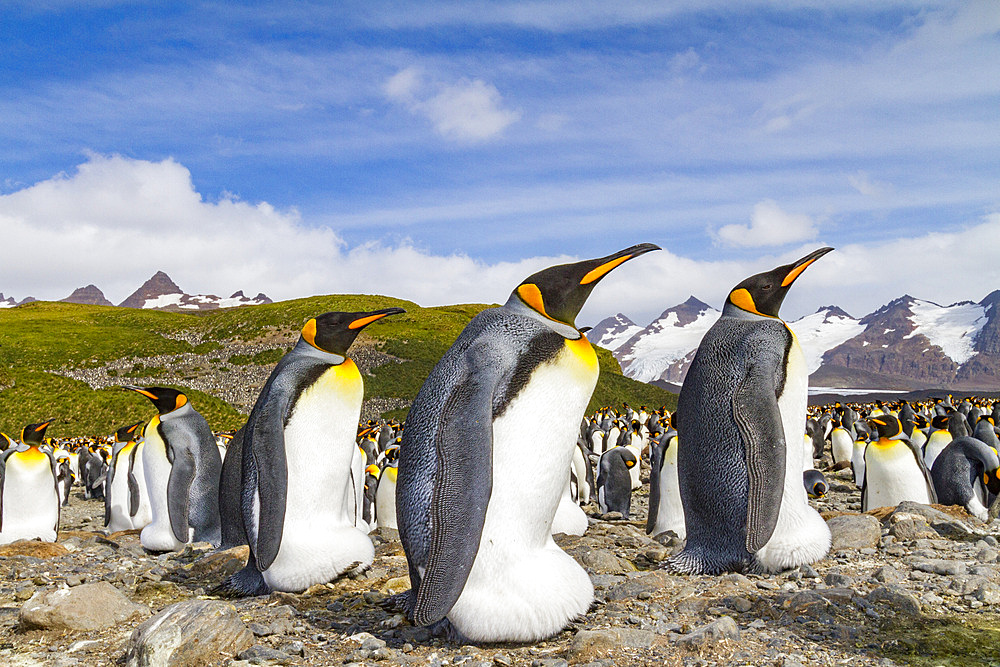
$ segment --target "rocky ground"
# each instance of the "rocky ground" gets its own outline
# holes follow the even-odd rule
[[[182,553],[156,555],[144,551],[134,533],[101,534],[101,504],[75,494],[64,514],[58,544],[22,543],[0,547],[0,664],[9,665],[240,664],[337,665],[620,665],[886,665],[897,664],[1000,665],[1000,576],[999,523],[985,526],[956,509],[911,505],[858,515],[859,493],[844,472],[832,476],[832,494],[817,502],[834,531],[835,549],[821,562],[774,576],[677,576],[658,569],[658,562],[680,547],[669,535],[654,541],[644,534],[645,487],[637,493],[631,522],[593,516],[589,531],[582,537],[559,536],[556,541],[584,566],[594,581],[597,599],[590,612],[552,639],[532,645],[463,646],[440,640],[379,605],[387,596],[408,588],[404,555],[393,533],[373,535],[377,554],[374,566],[362,575],[319,586],[299,595],[279,593],[245,600],[219,600],[211,595],[212,587],[244,563],[245,550],[216,553],[206,544],[191,545]]]

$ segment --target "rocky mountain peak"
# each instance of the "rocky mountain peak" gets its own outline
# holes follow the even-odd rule
[[[91,283],[84,287],[80,287],[75,290],[67,297],[61,300],[63,302],[90,305],[113,306],[114,304],[107,299],[101,290]]]
[[[156,300],[166,295],[177,294],[184,294],[181,290],[164,271],[158,271],[119,305],[123,307],[136,308],[146,307],[147,302]]]

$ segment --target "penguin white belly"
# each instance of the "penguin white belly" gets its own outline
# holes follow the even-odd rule
[[[632,443],[631,443],[625,447],[630,450],[635,456],[636,463],[633,467],[629,468],[630,479],[631,483],[631,490],[638,490],[642,485],[640,477],[641,459],[641,447],[636,446]]]
[[[914,428],[910,436],[910,440],[914,447],[922,450],[927,441],[927,436],[921,429]]]
[[[55,542],[60,503],[48,456],[36,449],[13,455],[8,459],[4,476],[2,530],[0,534],[0,544],[6,544],[17,540],[38,538],[44,541]]]
[[[900,441],[892,441],[893,446],[885,446],[873,443],[869,445],[866,455],[865,501],[861,511],[866,511],[879,507],[894,507],[904,500],[908,500],[924,504],[931,504],[926,481],[909,447]]]
[[[775,529],[767,543],[756,554],[756,560],[765,570],[774,572],[819,560],[828,552],[831,545],[831,533],[826,523],[815,509],[808,504],[808,498],[802,479],[802,472],[806,467],[805,452],[801,439],[804,432],[808,389],[808,375],[804,355],[793,333],[793,338],[788,356],[784,390],[777,400],[787,448],[782,500]],[[811,467],[811,448],[808,460]]]
[[[847,461],[851,461],[853,453],[853,441],[849,433],[844,428],[837,428],[831,432],[831,445],[833,460],[835,464]]]
[[[134,459],[132,466],[132,473],[136,480],[139,492],[139,501],[136,513],[131,519],[133,525],[133,529],[139,529],[143,528],[152,522],[152,509],[150,504],[148,488],[144,472],[143,455],[143,451],[145,447],[145,442],[137,443]]]
[[[377,524],[379,528],[386,528],[398,530],[395,499],[396,491],[396,475],[397,469],[393,467],[388,467],[383,470],[378,483],[375,500]]]
[[[814,468],[813,457],[813,442],[811,437],[806,433],[803,440],[803,453],[802,460],[804,468],[803,472]]]
[[[71,453],[69,457],[70,468],[76,478],[79,480],[80,478],[79,453]]]
[[[679,442],[676,436],[664,452],[664,460],[660,471],[659,490],[659,500],[656,523],[652,532],[654,536],[669,530],[674,532],[681,539],[686,539],[686,527],[679,487],[677,461],[677,455]]]
[[[924,451],[924,459],[927,469],[931,470],[937,457],[952,440],[951,434],[946,430],[937,430],[932,433],[925,446]]]
[[[557,506],[551,530],[552,534],[582,535],[586,532],[588,525],[587,516],[577,503],[573,501],[571,493],[569,480],[567,477],[567,483]]]
[[[598,372],[595,355],[588,345],[582,354],[568,348],[571,342],[552,361],[535,368],[527,384],[493,423],[493,484],[478,552],[465,587],[447,617],[463,635],[474,641],[532,641],[555,634],[571,620],[587,611],[593,599],[593,586],[584,569],[554,543],[551,533],[556,508],[564,491],[581,418],[596,384]],[[547,438],[539,439],[538,432],[544,431]]]
[[[171,469],[171,465],[166,456],[166,445],[157,432],[156,424],[150,423],[141,453],[143,466],[143,472],[148,492],[151,515],[151,521],[141,530],[140,541],[143,547],[152,551],[173,551],[182,549],[185,543],[190,541],[193,530],[189,528],[186,542],[182,542],[176,539],[170,524],[167,489]]]
[[[114,532],[133,529],[133,523],[129,511],[128,466],[128,457],[132,447],[122,448],[115,459],[114,472],[112,478],[110,492],[110,519],[107,527],[110,532]]]
[[[302,591],[315,584],[329,582],[347,570],[368,567],[374,559],[374,548],[369,536],[355,526],[355,491],[351,481],[352,462],[358,449],[354,441],[363,394],[361,380],[353,363],[347,361],[326,371],[322,377],[302,393],[285,428],[284,437],[287,471],[286,501],[280,546],[274,561],[261,575],[271,589],[290,592]],[[261,534],[269,527],[259,527]],[[354,377],[347,375],[352,368]],[[349,364],[351,369],[340,368]]]
[[[865,473],[865,461],[864,457],[869,442],[860,440],[854,442],[852,456],[852,468],[854,475],[854,480],[857,487],[861,488],[863,484]]]

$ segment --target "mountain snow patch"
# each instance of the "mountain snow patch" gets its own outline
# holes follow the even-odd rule
[[[798,339],[806,360],[808,373],[813,373],[821,366],[823,357],[826,352],[863,333],[866,327],[854,318],[830,314],[829,311],[825,310],[806,316],[788,324]]]
[[[909,319],[914,324],[915,330],[903,338],[910,338],[921,333],[936,346],[942,349],[946,355],[958,364],[963,364],[976,354],[974,347],[975,336],[987,322],[984,306],[973,303],[963,303],[945,307],[930,302],[914,299],[910,307],[911,315]]]
[[[650,325],[637,339],[630,341],[632,348],[623,358],[623,366],[627,366],[627,376],[642,382],[649,382],[660,377],[663,372],[676,361],[682,360],[698,348],[703,337],[721,315],[720,311],[710,308],[698,313],[696,319],[685,326],[679,326],[679,316],[674,312]]]

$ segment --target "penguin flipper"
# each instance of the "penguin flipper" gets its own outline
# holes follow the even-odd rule
[[[462,382],[455,386],[442,410],[436,434],[437,463],[436,478],[431,508],[432,528],[428,561],[418,589],[413,612],[413,623],[423,626],[434,624],[444,618],[461,595],[478,552],[492,488],[492,406],[494,391],[498,383],[501,364],[491,363],[487,349],[480,354],[470,350],[469,360],[473,367]]]
[[[744,444],[749,482],[746,527],[746,548],[752,554],[761,549],[769,540],[776,526],[783,493],[783,484],[775,481],[784,479],[786,464],[786,447],[781,415],[777,403],[774,372],[759,364],[753,364],[733,395],[733,408],[735,420]]]
[[[129,495],[129,513],[130,517],[134,518],[139,510],[140,499],[137,479],[134,474],[134,467],[136,456],[139,447],[137,444],[129,453],[128,477]]]
[[[189,520],[189,495],[195,472],[193,459],[183,452],[173,452],[172,463],[167,485],[168,513],[173,534],[179,542],[186,543],[190,541]],[[169,452],[170,446],[168,442],[167,447]]]

